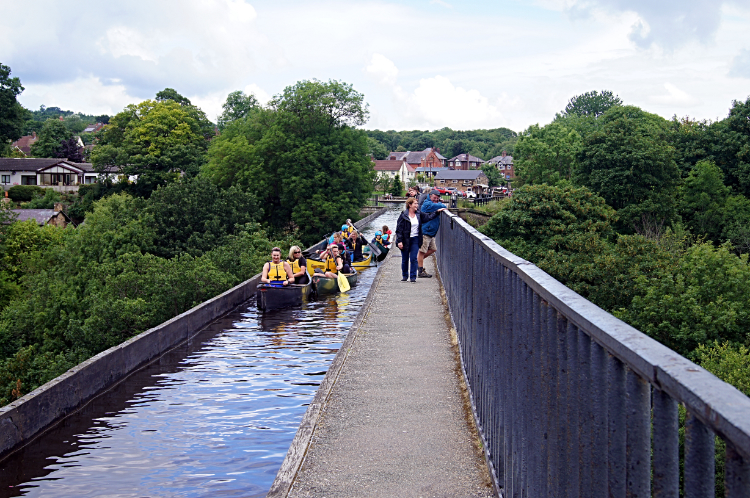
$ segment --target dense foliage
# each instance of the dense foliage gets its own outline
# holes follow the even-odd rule
[[[18,77],[10,77],[11,72],[11,68],[0,63],[0,155],[9,152],[9,143],[22,136],[22,129],[26,113],[24,108],[17,101],[17,97],[24,89]]]
[[[267,108],[252,109],[246,117],[231,122],[220,136],[212,141],[203,173],[217,185],[224,187],[233,185],[253,193],[260,203],[264,220],[274,232],[297,229],[305,243],[316,243],[322,233],[332,230],[345,218],[354,218],[372,191],[373,167],[367,152],[367,138],[364,132],[354,127],[365,123],[368,112],[362,96],[349,85],[339,82],[301,81],[273,99]]]
[[[147,196],[160,185],[165,185],[183,173],[192,176],[196,175],[204,161],[209,141],[213,134],[213,127],[200,109],[188,104],[182,105],[174,100],[166,98],[160,101],[148,100],[139,104],[132,104],[110,119],[110,123],[101,134],[99,142],[92,152],[91,161],[97,171],[103,173],[115,172],[130,176],[138,175],[138,180],[132,191],[138,195]]]

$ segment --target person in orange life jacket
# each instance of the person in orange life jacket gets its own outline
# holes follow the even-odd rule
[[[306,266],[308,261],[302,256],[302,252],[299,246],[292,246],[289,251],[289,257],[287,262],[291,268],[294,278],[294,283],[299,284],[304,284],[308,283],[308,275]]]
[[[405,203],[406,208],[398,218],[396,231],[397,241],[397,246],[402,252],[402,281],[410,280],[416,283],[417,273],[417,253],[423,242],[422,225],[439,216],[439,213],[446,209],[440,209],[431,213],[421,213],[418,209],[417,198],[408,198]]]
[[[294,282],[294,278],[292,270],[289,264],[281,260],[281,249],[275,246],[272,250],[271,255],[272,259],[264,264],[261,279],[262,282],[267,284],[279,286],[284,286]]]
[[[393,235],[393,233],[386,224],[382,228],[383,239],[386,241],[386,247],[391,243]]]

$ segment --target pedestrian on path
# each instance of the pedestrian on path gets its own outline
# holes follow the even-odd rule
[[[423,224],[428,222],[439,216],[440,211],[445,209],[439,209],[430,213],[423,213],[418,210],[418,206],[417,199],[412,197],[406,200],[405,205],[405,209],[398,218],[396,231],[397,241],[397,246],[401,250],[402,258],[402,281],[412,280],[410,282],[416,282],[417,274],[417,254],[423,242],[423,237],[422,228]]]
[[[433,276],[424,270],[424,259],[436,252],[436,244],[434,239],[440,227],[440,218],[438,216],[425,223],[423,230],[423,240],[420,246],[418,257],[419,278],[430,278]],[[429,200],[428,198],[421,204],[420,209],[421,213],[429,214],[439,212],[447,209],[447,206],[440,202],[440,194],[435,190],[430,192]]]

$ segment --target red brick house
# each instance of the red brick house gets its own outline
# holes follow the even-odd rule
[[[469,154],[460,154],[448,160],[448,167],[457,170],[463,170],[478,169],[486,162],[480,158],[473,156]]]
[[[440,154],[438,149],[434,148],[427,148],[422,151],[392,152],[389,155],[389,160],[405,160],[408,164],[414,168],[421,167],[436,167],[445,166],[446,158]]]
[[[31,145],[35,143],[38,139],[36,132],[33,132],[32,135],[24,136],[20,138],[16,141],[11,144],[11,147],[16,149],[20,151],[26,156],[30,156]]]
[[[507,179],[511,179],[515,178],[515,172],[513,162],[513,157],[509,155],[504,151],[501,156],[497,156],[489,160],[488,163],[496,166],[503,178]]]

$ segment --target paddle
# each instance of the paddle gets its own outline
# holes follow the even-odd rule
[[[342,292],[346,292],[351,289],[348,281],[346,277],[343,273],[339,272],[337,278],[339,289]]]

